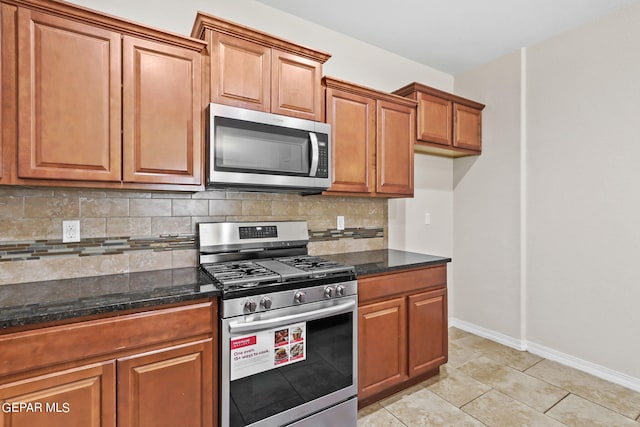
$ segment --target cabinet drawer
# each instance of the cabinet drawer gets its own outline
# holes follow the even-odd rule
[[[360,303],[400,294],[427,290],[431,288],[446,286],[446,265],[439,265],[437,266],[406,271],[360,278],[358,281],[358,291]]]
[[[88,321],[5,335],[0,337],[0,347],[2,351],[0,362],[0,376],[54,365],[59,363],[100,356],[194,336],[211,334],[214,314],[212,301],[202,303],[149,311],[112,318]]]

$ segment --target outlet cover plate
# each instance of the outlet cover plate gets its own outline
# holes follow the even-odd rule
[[[63,243],[76,242],[80,241],[80,220],[62,220],[62,239]]]

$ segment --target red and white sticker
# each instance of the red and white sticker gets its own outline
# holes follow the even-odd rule
[[[231,361],[230,366],[230,377],[231,381],[262,372],[278,367],[301,361],[306,359],[306,323],[297,323],[252,334],[233,338],[230,342]]]

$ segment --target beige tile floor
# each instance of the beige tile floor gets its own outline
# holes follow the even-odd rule
[[[579,371],[525,352],[521,352],[454,328],[449,328],[449,362],[441,367],[439,375],[360,410],[358,416],[358,427],[493,426],[497,427],[540,426],[604,426],[608,427],[621,426],[640,427],[640,393],[628,389]]]

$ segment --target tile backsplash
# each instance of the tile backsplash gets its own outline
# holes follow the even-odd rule
[[[197,266],[197,223],[205,221],[248,221],[307,220],[310,233],[309,251],[313,254],[323,254],[386,248],[387,199],[315,196],[303,196],[291,194],[253,193],[225,191],[206,191],[193,193],[139,192],[108,190],[87,190],[11,187],[0,187],[0,285],[35,281]],[[80,219],[81,243],[62,243],[62,220]],[[335,230],[337,214],[345,217],[345,231]]]

